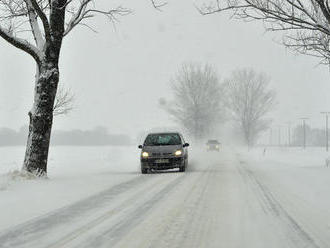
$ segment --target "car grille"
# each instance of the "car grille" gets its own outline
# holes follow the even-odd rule
[[[181,157],[174,157],[172,158],[167,158],[169,159],[169,163],[164,163],[164,165],[177,164],[182,162],[183,160],[183,158]],[[157,158],[148,158],[146,159],[141,159],[141,162],[146,162],[150,164],[155,164],[155,160],[156,162]],[[159,164],[157,165],[161,165],[163,164]]]
[[[174,154],[171,153],[152,153],[153,158],[154,157],[161,156],[170,156]]]

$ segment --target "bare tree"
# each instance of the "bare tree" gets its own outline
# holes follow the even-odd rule
[[[160,10],[163,6],[167,5],[167,2],[165,1],[160,1],[158,2],[154,0],[151,0],[152,3],[155,9]]]
[[[284,37],[283,41],[284,45],[297,52],[318,57],[321,63],[326,64],[330,64],[330,9],[329,0],[241,0],[212,0],[211,4],[205,4],[199,9],[202,14],[211,14],[219,12],[230,12],[234,18],[243,19],[248,21],[253,20],[261,20],[265,25],[267,31],[280,31],[284,32]]]
[[[230,78],[225,80],[227,105],[229,111],[232,117],[238,124],[244,136],[244,140],[249,147],[253,146],[259,134],[266,129],[270,123],[265,117],[270,111],[274,105],[275,99],[275,92],[269,89],[269,78],[263,74],[259,74],[252,70],[242,69],[233,72]]]
[[[111,6],[109,2],[109,9],[100,9],[93,0],[0,0],[0,37],[17,48],[32,56],[36,64],[36,72],[34,101],[33,106],[29,114],[30,119],[29,132],[23,168],[26,171],[38,175],[45,175],[47,172],[47,163],[53,116],[54,103],[58,85],[60,72],[58,67],[63,38],[72,32],[73,29],[79,25],[89,27],[88,21],[96,15],[102,15],[111,21],[115,21],[117,17],[129,14],[131,10],[118,6]],[[156,8],[163,6],[158,4],[158,5],[152,1]]]
[[[172,90],[174,95],[174,100],[168,104],[163,98],[159,102],[161,106],[165,106],[166,111],[184,128],[194,137],[198,140],[204,138],[222,119],[222,88],[219,82],[217,74],[211,66],[207,65],[203,66],[198,64],[184,64],[171,81]]]
[[[56,92],[55,102],[53,108],[53,115],[55,116],[62,115],[66,115],[70,112],[71,112],[73,108],[74,96],[70,89],[69,91],[63,87],[58,87],[57,94]]]

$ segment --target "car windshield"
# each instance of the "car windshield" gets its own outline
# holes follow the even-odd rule
[[[211,144],[218,144],[220,143],[216,140],[208,140],[208,142],[206,143]]]
[[[171,145],[181,145],[181,139],[179,135],[175,133],[172,133],[168,134],[152,134],[148,135],[145,141],[144,145],[147,146],[152,146]]]

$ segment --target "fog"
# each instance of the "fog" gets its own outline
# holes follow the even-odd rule
[[[153,0],[168,3],[159,9],[152,5],[152,0],[0,0],[0,240],[0,247],[23,248],[65,247],[94,248],[110,247],[205,248],[223,247],[227,248],[330,247],[330,179],[329,135],[323,127],[330,114],[330,52],[330,17],[329,0],[310,1],[254,0]],[[293,53],[282,45],[283,33],[267,33],[262,22],[246,22],[235,19],[230,14],[240,18],[251,13],[262,19],[269,17],[273,25],[267,27],[298,30],[296,37],[300,49],[313,48],[312,52],[319,53],[328,66],[320,65],[320,59]],[[204,2],[217,2],[219,10],[235,11],[202,16],[196,8]],[[119,10],[116,22],[111,22],[113,12],[99,12],[110,9]],[[35,38],[35,46],[14,36]],[[11,46],[1,37],[28,53],[34,58]],[[120,15],[127,7],[133,12],[127,15]],[[274,22],[274,17],[282,19],[278,27]],[[90,19],[96,13],[101,15]]]
[[[293,54],[280,45],[281,35],[277,33],[265,33],[261,23],[246,23],[231,19],[226,14],[207,16],[200,16],[191,0],[170,1],[161,11],[155,10],[148,0],[137,1],[120,1],[123,6],[131,8],[134,12],[127,16],[120,17],[119,22],[112,24],[104,18],[96,18],[91,25],[99,32],[95,33],[81,26],[65,38],[60,62],[61,72],[60,84],[72,91],[75,96],[74,109],[69,115],[56,117],[54,121],[54,129],[68,130],[77,129],[87,130],[99,126],[104,126],[113,134],[125,134],[135,137],[146,130],[161,127],[173,127],[176,123],[157,105],[160,97],[171,98],[169,81],[183,62],[193,62],[208,63],[215,66],[221,78],[225,78],[236,68],[247,67],[264,72],[271,77],[271,85],[277,92],[277,107],[272,113],[273,126],[283,125],[287,122],[300,123],[299,117],[310,117],[309,124],[314,127],[323,127],[323,117],[318,112],[330,110],[329,94],[330,90],[329,77],[329,69],[325,66],[318,65],[318,60],[311,57]],[[31,58],[1,40],[0,45],[0,127],[9,127],[17,130],[28,122],[28,112],[32,106],[35,66]]]

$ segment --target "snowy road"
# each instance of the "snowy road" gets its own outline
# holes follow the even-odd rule
[[[303,199],[297,200],[292,198],[294,187],[288,187],[280,180],[285,177],[280,170],[266,170],[247,162],[234,152],[228,150],[225,152],[213,153],[211,158],[202,162],[193,161],[187,173],[172,172],[138,175],[126,181],[80,201],[0,233],[0,247],[21,247],[48,248],[77,247],[81,248],[104,247],[144,248],[149,247],[194,247],[198,248],[217,247],[229,248],[233,247],[270,248],[279,248],[292,247],[303,248],[330,247],[329,211],[323,211],[321,216],[319,209],[311,208]],[[292,184],[301,183],[298,177],[292,177]]]

